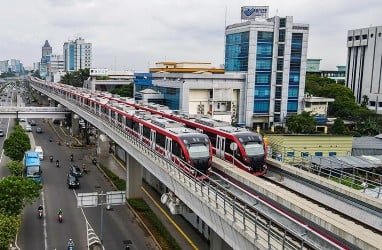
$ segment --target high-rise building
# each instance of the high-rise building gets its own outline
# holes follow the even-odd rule
[[[240,101],[245,102],[245,124],[266,129],[273,125],[283,125],[288,114],[292,114],[301,113],[303,109],[303,101],[304,95],[309,25],[307,24],[293,23],[293,16],[268,18],[267,10],[261,10],[262,16],[248,21],[227,26],[226,28],[225,55],[225,71],[247,72],[245,92],[245,99]],[[252,11],[248,13],[258,13]]]
[[[80,37],[73,41],[69,41],[64,43],[63,47],[64,63],[64,67],[66,71],[76,71],[80,69],[91,68],[92,62],[92,44],[90,43],[85,43],[85,40]]]
[[[0,61],[0,74],[3,73],[5,73],[9,71],[9,69],[8,60],[2,60],[4,61]]]
[[[363,28],[348,31],[347,40],[348,54],[347,52],[346,83],[347,87],[353,91],[355,99],[358,104],[362,103],[363,101],[367,101],[367,105],[369,109],[375,109],[378,113],[382,113],[382,57],[382,26],[378,26],[376,27]]]
[[[48,40],[46,40],[42,48],[42,57],[52,54],[52,48],[49,43]]]

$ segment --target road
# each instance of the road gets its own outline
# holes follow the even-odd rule
[[[58,249],[67,249],[66,245],[69,238],[73,239],[76,249],[87,249],[87,232],[86,222],[87,220],[100,238],[101,234],[101,207],[77,209],[76,193],[80,193],[113,191],[112,187],[95,166],[91,165],[89,155],[89,149],[73,149],[56,143],[57,137],[51,126],[39,119],[35,119],[38,125],[32,127],[34,131],[30,133],[32,148],[36,145],[42,146],[45,158],[41,163],[42,169],[42,179],[43,189],[39,199],[25,208],[20,231],[18,235],[17,244],[20,249]],[[103,242],[105,249],[125,249],[124,241],[130,240],[132,244],[130,249],[157,249],[147,234],[136,221],[130,210],[125,206],[116,206],[109,210],[103,209]],[[74,163],[81,167],[84,162],[90,171],[80,178],[80,188],[76,190],[68,189],[65,181],[70,164],[70,153],[74,153]],[[42,219],[38,219],[37,206],[42,203],[44,207],[44,215]],[[57,219],[57,212],[60,207],[63,211],[63,222],[59,223]],[[35,134],[37,126],[43,129],[43,134]],[[60,168],[54,165],[57,158],[60,162]],[[49,155],[54,155],[54,161],[50,162]],[[53,137],[53,142],[49,142],[49,137]],[[22,122],[23,127],[27,122]]]

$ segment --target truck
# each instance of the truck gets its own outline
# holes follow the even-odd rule
[[[39,159],[42,160],[44,159],[44,155],[43,150],[41,146],[35,146],[35,150],[33,150],[39,154]]]
[[[34,180],[39,183],[41,183],[41,175],[42,173],[40,163],[40,157],[38,153],[33,151],[27,151],[24,156],[25,176]]]

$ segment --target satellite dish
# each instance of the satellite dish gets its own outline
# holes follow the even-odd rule
[[[236,151],[238,147],[236,143],[234,142],[233,141],[230,145],[230,149],[233,151]]]

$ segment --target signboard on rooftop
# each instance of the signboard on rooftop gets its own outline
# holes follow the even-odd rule
[[[108,69],[94,68],[92,69],[90,69],[90,76],[107,76],[108,74]]]
[[[267,6],[245,6],[241,7],[241,19],[246,20],[253,20],[257,18],[268,18],[269,12],[269,7]]]

